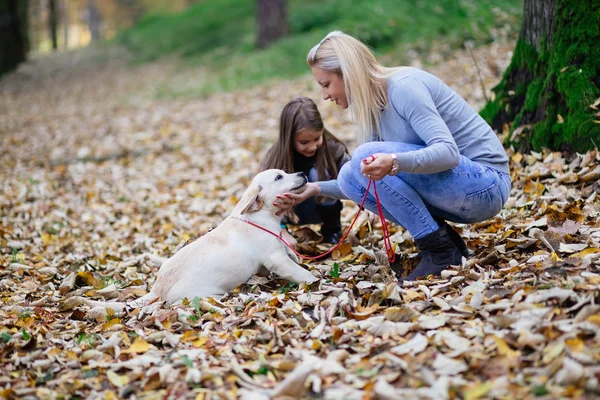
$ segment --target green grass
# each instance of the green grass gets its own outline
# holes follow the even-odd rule
[[[363,40],[388,62],[399,65],[406,61],[405,53],[409,48],[424,53],[440,47],[460,48],[467,39],[478,45],[492,41],[491,29],[509,24],[517,33],[522,11],[522,0],[288,0],[288,20],[291,34],[266,49],[256,49],[256,19],[255,0],[204,0],[181,13],[147,16],[136,25],[118,35],[117,40],[131,50],[137,63],[147,62],[169,55],[182,57],[186,68],[201,66],[204,75],[199,83],[189,85],[188,91],[178,91],[171,87],[159,89],[162,95],[205,95],[215,91],[226,91],[250,86],[275,78],[288,79],[307,73],[309,69],[305,60],[308,50],[331,30],[341,30]]]

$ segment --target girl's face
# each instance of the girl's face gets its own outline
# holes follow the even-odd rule
[[[338,76],[335,72],[328,72],[317,66],[311,67],[313,75],[315,79],[322,89],[323,99],[334,101],[339,106],[344,109],[348,109],[348,102],[343,79]]]
[[[294,150],[300,154],[306,157],[311,157],[315,155],[317,151],[321,146],[323,142],[323,131],[317,131],[305,129],[295,134],[293,143],[294,145]]]

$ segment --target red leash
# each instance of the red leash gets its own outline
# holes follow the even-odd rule
[[[375,195],[378,212],[382,226],[384,244],[389,262],[393,263],[395,259],[395,253],[393,250],[389,230],[386,223],[384,214],[380,202],[376,187],[375,181],[371,179],[368,184],[367,189],[359,207],[359,209],[351,224],[343,236],[336,245],[323,254],[316,256],[306,256],[299,253],[282,238],[281,234],[277,234],[259,225],[247,220],[239,219],[274,236],[284,243],[288,248],[298,256],[304,259],[311,260],[317,260],[330,254],[341,245],[348,235],[355,223],[364,207],[363,207],[368,195],[372,183]]]

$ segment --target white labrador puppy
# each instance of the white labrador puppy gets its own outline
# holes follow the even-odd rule
[[[281,209],[273,205],[277,195],[288,193],[301,193],[306,187],[306,178],[303,173],[288,174],[281,170],[272,169],[261,172],[254,179],[230,215],[216,228],[178,251],[161,265],[155,282],[150,292],[143,297],[129,303],[96,301],[81,297],[67,299],[72,306],[83,304],[93,307],[99,306],[121,311],[127,307],[138,307],[146,305],[157,299],[171,303],[185,298],[192,299],[196,297],[219,296],[226,294],[245,282],[263,268],[293,282],[313,282],[318,279],[297,263],[298,259],[284,244],[274,236],[247,222],[253,223],[275,233],[280,232],[280,218],[275,213]]]

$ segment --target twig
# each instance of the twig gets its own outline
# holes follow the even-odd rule
[[[473,51],[472,44],[470,41],[466,41],[468,42],[465,42],[465,46],[469,49],[470,54],[473,59],[474,62],[478,73],[480,83],[486,102],[489,102],[489,98],[487,95],[486,89],[483,80],[480,68],[476,58]]]

